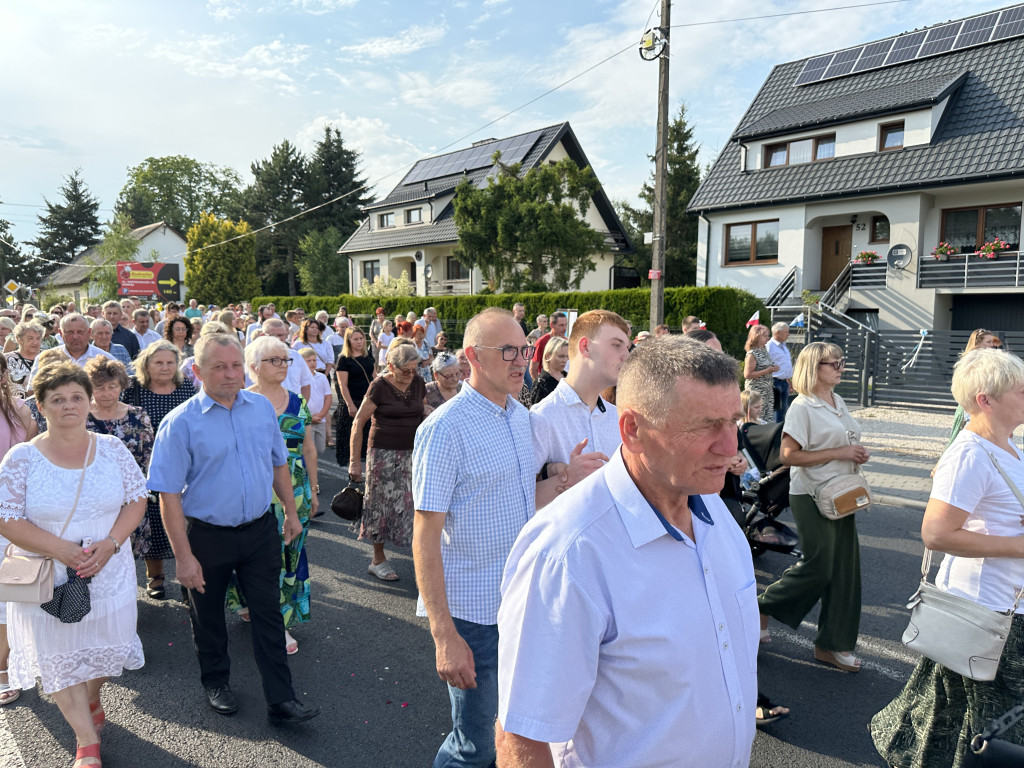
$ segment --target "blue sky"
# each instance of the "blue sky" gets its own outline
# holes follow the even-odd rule
[[[268,157],[273,145],[287,138],[309,152],[327,122],[339,128],[348,144],[361,152],[365,176],[383,196],[417,158],[483,138],[504,136],[568,120],[611,197],[633,201],[648,175],[655,137],[657,64],[642,62],[634,47],[564,87],[488,127],[482,127],[634,42],[657,21],[658,0],[233,0],[139,2],[37,0],[0,6],[0,69],[4,74],[0,135],[0,217],[11,221],[18,241],[34,238],[44,196],[56,202],[63,177],[78,166],[107,219],[129,168],[150,156],[181,154],[237,169],[248,181],[250,162]],[[672,113],[684,101],[706,164],[719,152],[773,65],[1003,6],[991,0],[908,0],[887,5],[672,29]],[[674,3],[673,25],[855,5],[865,0],[720,0],[714,3]]]

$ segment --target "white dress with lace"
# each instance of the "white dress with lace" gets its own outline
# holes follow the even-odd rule
[[[15,688],[29,689],[40,678],[43,692],[51,693],[94,678],[120,675],[123,669],[139,669],[144,663],[143,649],[137,633],[136,574],[130,546],[120,550],[90,582],[91,610],[80,623],[63,624],[31,603],[8,603],[8,631],[11,653],[8,667],[10,683]],[[0,518],[7,520],[23,518],[42,529],[59,536],[71,509],[82,470],[60,468],[45,458],[31,442],[14,446],[0,465]],[[107,435],[97,435],[96,455],[87,469],[78,505],[63,538],[77,543],[87,537],[98,543],[108,536],[123,504],[147,496],[145,480],[134,458],[118,438]],[[66,582],[65,565],[54,561],[55,585]]]

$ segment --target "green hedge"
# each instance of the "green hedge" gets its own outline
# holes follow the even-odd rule
[[[419,296],[383,299],[373,299],[348,295],[330,297],[320,296],[258,296],[251,300],[253,307],[273,301],[280,315],[287,309],[300,306],[308,315],[324,309],[333,317],[340,305],[345,305],[351,315],[372,315],[377,306],[382,306],[389,317],[414,311],[419,315],[427,306],[435,306],[442,321],[457,321],[458,337],[466,321],[486,307],[501,306],[510,309],[514,303],[521,302],[526,306],[528,326],[533,327],[536,314],[549,314],[561,308],[576,309],[581,312],[599,308],[615,311],[631,322],[635,332],[648,328],[650,311],[650,289],[620,289],[600,292],[535,293],[513,293],[455,296]],[[717,334],[726,350],[741,357],[747,333],[746,323],[754,311],[764,310],[762,301],[749,293],[734,288],[716,287],[680,287],[665,289],[665,321],[675,331],[679,330],[682,319],[689,315],[699,316]]]

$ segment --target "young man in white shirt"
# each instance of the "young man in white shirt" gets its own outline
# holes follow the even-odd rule
[[[531,409],[530,414],[536,471],[541,475],[537,490],[537,509],[541,508],[555,497],[560,489],[564,490],[604,464],[621,443],[616,406],[601,399],[600,393],[617,382],[620,369],[629,355],[629,326],[623,317],[609,310],[593,310],[578,316],[569,339],[569,373],[559,383],[554,392]],[[578,469],[575,461],[571,473],[568,466],[574,454],[581,455]]]
[[[151,319],[147,310],[140,308],[132,312],[133,331],[139,343],[140,350],[144,349],[156,341],[160,341],[162,337],[155,331],[150,329],[150,323]]]

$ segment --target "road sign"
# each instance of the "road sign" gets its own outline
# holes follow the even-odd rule
[[[18,283],[12,279],[3,285],[7,291],[12,294],[14,293],[22,286]]]
[[[181,297],[181,287],[179,264],[156,263],[117,262],[118,296],[135,296],[144,297],[153,301],[178,301]]]

